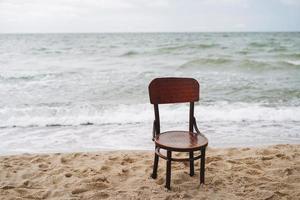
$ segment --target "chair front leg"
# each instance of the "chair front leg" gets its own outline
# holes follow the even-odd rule
[[[166,183],[165,187],[170,190],[171,174],[171,154],[172,152],[168,150],[167,153],[167,158],[166,173]]]
[[[192,150],[190,153],[189,151],[190,165],[190,176],[194,176],[194,159],[193,161],[194,156],[194,152]]]
[[[159,157],[155,152],[154,161],[153,168],[153,172],[151,176],[154,180],[155,179],[157,178],[157,171],[159,159]]]
[[[200,174],[200,184],[204,184],[205,180],[205,155],[206,147],[203,147],[201,150],[201,159]]]

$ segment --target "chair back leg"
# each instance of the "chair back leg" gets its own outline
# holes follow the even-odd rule
[[[167,170],[166,177],[166,183],[165,187],[170,190],[171,188],[170,189],[171,175],[171,162],[172,152],[168,150],[167,153],[167,159],[166,172]]]
[[[203,147],[201,150],[201,157],[200,172],[200,184],[204,184],[205,178],[205,155],[206,147]]]

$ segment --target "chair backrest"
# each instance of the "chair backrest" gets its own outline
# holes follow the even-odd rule
[[[159,111],[158,104],[181,103],[186,102],[190,102],[189,123],[189,131],[191,132],[193,131],[194,109],[194,102],[199,101],[199,85],[198,81],[192,78],[184,78],[168,77],[166,78],[157,78],[151,81],[149,85],[149,92],[150,100],[151,104],[154,104],[155,119],[154,123],[156,134],[160,134],[160,126]],[[156,135],[154,134],[153,138]]]
[[[199,84],[196,79],[190,78],[181,78],[170,77],[166,78],[157,78],[151,81],[149,88],[150,102],[153,104],[162,104],[173,103],[192,102],[199,101]]]

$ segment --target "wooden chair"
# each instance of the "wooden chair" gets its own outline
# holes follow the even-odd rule
[[[195,79],[189,78],[155,78],[149,85],[149,91],[150,101],[154,106],[155,119],[153,123],[153,140],[155,143],[155,153],[153,169],[152,178],[156,180],[159,157],[166,160],[167,163],[166,168],[166,188],[170,189],[171,173],[171,161],[175,161],[184,162],[189,161],[190,165],[190,176],[194,176],[194,161],[201,158],[200,171],[200,184],[204,184],[205,170],[205,151],[208,144],[208,140],[198,129],[194,115],[194,102],[199,101],[199,84]],[[189,131],[174,131],[160,132],[159,104],[183,103],[188,102],[190,103],[189,122]],[[176,158],[172,157],[172,151],[179,152],[189,152],[189,158]],[[167,155],[163,155],[159,150],[163,149],[167,151]],[[200,155],[194,156],[194,151],[200,151]]]

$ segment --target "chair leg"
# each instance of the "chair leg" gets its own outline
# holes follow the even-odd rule
[[[194,158],[194,154],[192,150],[190,153],[189,151],[190,165],[190,176],[194,176],[194,160],[191,160]]]
[[[157,178],[157,170],[158,166],[159,156],[155,153],[154,159],[153,172],[151,176],[154,180],[155,179]]]
[[[205,180],[205,153],[206,147],[205,147],[201,149],[201,160],[200,175],[200,184],[204,184]]]
[[[166,173],[166,183],[165,187],[170,190],[171,173],[171,153],[172,153],[171,151],[167,151],[167,158]]]

